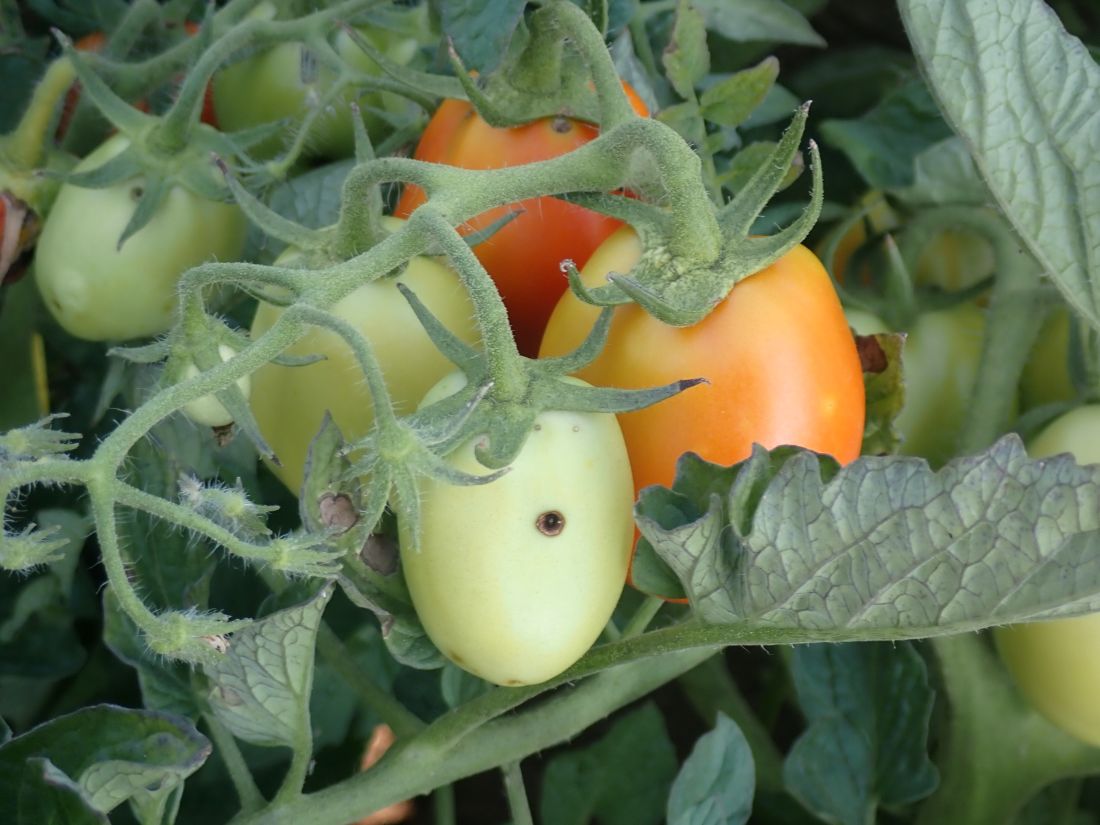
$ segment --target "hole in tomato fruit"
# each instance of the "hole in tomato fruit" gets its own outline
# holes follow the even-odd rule
[[[565,518],[559,511],[548,511],[539,515],[536,521],[536,527],[541,534],[552,537],[561,534],[565,526]]]
[[[558,133],[563,134],[570,132],[572,128],[572,124],[569,119],[561,116],[558,116],[552,119],[551,126],[552,130]]]
[[[141,199],[144,193],[144,189],[140,186],[135,186],[130,189],[130,194],[133,200],[137,201]]]

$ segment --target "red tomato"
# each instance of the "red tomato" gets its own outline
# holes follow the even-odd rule
[[[861,364],[844,313],[824,267],[808,248],[798,246],[769,267],[739,282],[706,318],[691,327],[666,326],[633,303],[616,308],[605,347],[599,358],[576,375],[595,385],[640,388],[701,376],[709,382],[648,408],[619,416],[631,461],[636,491],[653,484],[671,485],[678,456],[692,450],[711,462],[731,464],[749,457],[754,442],[768,448],[794,444],[830,455],[845,464],[858,456],[862,444],[865,404]],[[544,357],[562,355],[580,345],[599,312],[567,291],[553,312],[539,354]],[[628,272],[641,256],[642,246],[631,228],[623,227],[597,250],[581,273],[587,286],[602,285],[609,271]]]
[[[506,305],[520,352],[533,357],[551,312],[568,284],[560,269],[561,260],[570,259],[582,266],[595,249],[621,225],[619,221],[551,197],[541,197],[503,206],[478,215],[460,228],[464,234],[480,231],[516,208],[526,210],[474,250],[494,281]],[[487,124],[467,101],[445,100],[431,119],[414,154],[417,159],[472,169],[486,169],[519,165],[553,158],[573,150],[595,138],[599,132],[595,125],[563,117],[547,118],[512,128],[495,128]],[[406,187],[393,214],[406,218],[427,199],[422,189],[411,184]],[[626,82],[622,83],[636,113],[645,116],[649,111]]]

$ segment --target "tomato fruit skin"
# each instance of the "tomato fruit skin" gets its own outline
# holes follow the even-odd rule
[[[904,405],[896,420],[897,429],[904,436],[900,451],[904,454],[924,457],[934,466],[942,465],[955,455],[958,441],[967,412],[980,365],[985,328],[985,312],[972,303],[964,302],[949,308],[919,315],[908,331],[903,352]]]
[[[319,65],[315,83],[303,84],[301,77],[302,54],[305,47],[302,43],[283,43],[224,68],[213,78],[213,106],[218,122],[224,131],[238,131],[290,117],[296,125],[305,117],[310,96],[323,97],[336,78],[330,69]],[[312,125],[306,145],[308,155],[334,159],[354,155],[354,135],[350,103],[358,99],[363,120],[372,136],[380,135],[385,125],[383,119],[368,110],[404,105],[400,98],[382,93],[359,95],[352,89],[346,89]],[[357,30],[389,57],[399,63],[408,64],[417,52],[418,44],[414,38],[398,38],[363,27]],[[349,66],[366,73],[379,76],[382,70],[341,30],[335,35],[334,45],[338,54]],[[249,153],[260,159],[273,156],[286,146],[284,137],[276,135],[251,148]]]
[[[770,448],[789,443],[829,454],[844,464],[860,454],[866,405],[861,367],[852,335],[828,274],[813,253],[799,245],[771,266],[740,281],[703,321],[681,329],[660,323],[633,303],[615,309],[604,352],[577,376],[595,385],[637,388],[701,376],[709,381],[653,406],[619,416],[638,490],[651,484],[671,485],[678,456],[690,450],[715,463],[731,464],[749,457],[754,442]],[[598,311],[567,292],[553,312],[539,354],[544,357],[566,354],[580,344],[594,322]],[[639,258],[643,247],[631,228],[623,227],[597,250],[581,274],[588,286],[602,284],[608,271],[627,272]]]
[[[221,402],[213,395],[207,395],[190,402],[183,407],[184,414],[198,425],[216,428],[225,427],[233,423],[233,417]],[[246,374],[236,381],[237,387],[247,399],[250,395],[251,387],[251,376]],[[219,356],[223,362],[230,360],[236,353],[235,349],[223,344],[218,347]],[[199,368],[194,364],[189,364],[182,377],[186,379],[193,378],[199,374]]]
[[[539,197],[492,209],[469,220],[458,229],[465,234],[481,231],[516,209],[524,211],[473,250],[494,281],[505,304],[520,353],[533,357],[554,306],[569,285],[560,263],[570,258],[579,268],[622,222],[552,197]],[[597,137],[598,129],[592,124],[562,117],[546,118],[516,127],[496,128],[486,123],[467,101],[445,100],[430,120],[414,153],[415,159],[471,169],[490,169],[542,161],[570,152]],[[403,191],[393,214],[406,218],[427,199],[423,189],[409,184]],[[645,116],[649,112],[626,82],[622,83],[636,113]]]
[[[289,355],[323,355],[326,359],[304,366],[287,367],[269,363],[253,373],[250,403],[261,432],[280,460],[281,466],[271,465],[273,473],[295,494],[301,489],[309,445],[321,426],[326,410],[348,442],[366,436],[373,421],[372,400],[355,357],[342,338],[329,330],[316,327],[285,352]],[[404,282],[445,326],[469,345],[479,341],[472,305],[456,273],[432,258],[415,257],[398,278],[385,278],[363,285],[333,306],[332,313],[353,325],[368,339],[399,413],[411,412],[431,387],[454,368],[452,364],[435,348],[396,285]],[[269,329],[281,315],[284,309],[261,300],[250,330],[254,339]],[[401,222],[388,218],[385,225],[393,231]],[[293,251],[276,262],[285,264],[292,259]]]
[[[1022,409],[1030,409],[1048,404],[1071,401],[1078,396],[1069,365],[1069,355],[1071,343],[1069,310],[1062,306],[1050,313],[1045,320],[1022,373],[1020,384]]]
[[[1068,733],[1094,746],[1100,745],[1100,612],[1078,617],[1013,625],[995,630],[995,637],[1000,655],[1022,693],[1043,716]],[[1081,464],[1100,464],[1100,405],[1088,405],[1074,409],[1055,420],[1029,444],[1029,452],[1035,459],[1068,452]]]
[[[158,334],[172,327],[177,303],[176,284],[183,271],[209,260],[236,260],[242,252],[248,223],[237,205],[208,200],[180,186],[172,187],[149,222],[117,249],[117,241],[133,214],[144,179],[139,177],[106,188],[92,189],[65,184],[61,188],[39,238],[34,265],[37,284],[47,307],[62,327],[72,335],[88,340],[125,340]],[[95,168],[125,149],[129,140],[119,135],[110,138],[74,168],[77,172]]]
[[[914,279],[917,284],[941,289],[947,292],[959,292],[973,287],[993,274],[996,263],[994,250],[987,240],[973,232],[959,229],[946,229],[934,235],[920,252],[915,266]]]
[[[530,435],[506,474],[487,485],[457,486],[434,480],[421,481],[420,548],[415,547],[406,524],[400,527],[401,561],[413,603],[429,637],[448,658],[475,675],[500,685],[536,684],[548,680],[569,667],[591,647],[610,618],[623,588],[633,535],[631,471],[621,433],[613,414],[553,411],[540,414]],[[474,456],[474,438],[449,455],[448,462],[465,472],[486,473]],[[425,398],[425,404],[450,394],[466,383],[463,375],[451,375]],[[560,522],[546,520],[550,513],[560,516]]]

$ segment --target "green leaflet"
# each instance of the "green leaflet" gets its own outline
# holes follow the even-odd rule
[[[1083,613],[1100,607],[1100,467],[1078,467],[1067,455],[1040,461],[1029,460],[1017,436],[1006,436],[982,455],[954,460],[934,473],[922,459],[865,457],[841,469],[829,458],[787,447],[769,453],[759,448],[749,460],[732,468],[720,468],[689,454],[681,459],[674,489],[652,488],[644,492],[636,511],[642,533],[680,578],[699,619],[710,624],[745,622],[774,629],[805,630],[805,640],[913,638],[975,629],[1034,617]]]
[[[1100,169],[1095,162],[1100,126],[1100,68],[1080,41],[1067,33],[1051,8],[1039,0],[1017,0],[1011,4],[994,0],[900,0],[899,7],[911,42],[949,124],[964,138],[986,183],[1020,237],[1073,306],[1095,326],[1100,328],[1100,287],[1093,276],[1100,258]]]

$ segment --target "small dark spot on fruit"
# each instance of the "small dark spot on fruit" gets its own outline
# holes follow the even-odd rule
[[[557,116],[552,120],[551,125],[552,130],[561,134],[568,134],[572,129],[572,124],[570,120],[561,116]]]
[[[536,520],[536,527],[541,534],[551,537],[559,535],[564,530],[565,524],[565,517],[558,511],[548,511],[539,515]]]
[[[135,186],[131,188],[130,194],[132,198],[136,201],[141,199],[144,193],[143,187],[139,186]]]
[[[508,679],[503,683],[507,686],[520,686],[524,683],[517,679]]]

